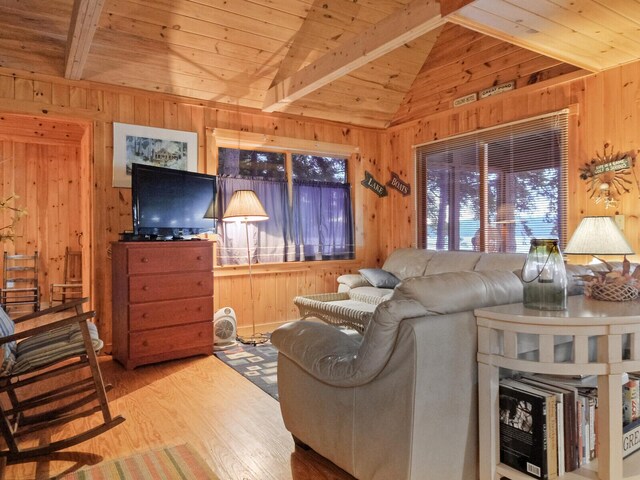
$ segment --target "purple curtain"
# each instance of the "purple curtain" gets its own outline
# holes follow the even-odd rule
[[[247,264],[247,248],[245,224],[221,221],[234,190],[254,190],[270,218],[266,221],[248,223],[251,264],[258,263],[283,262],[295,260],[295,246],[293,242],[289,204],[288,187],[287,182],[218,177],[219,202],[220,208],[219,213],[218,232],[220,239],[218,246],[219,261],[221,265]]]
[[[294,236],[299,260],[314,260],[347,259],[354,258],[354,233],[350,192],[350,184],[341,184],[313,182],[294,182],[293,189],[293,214]]]

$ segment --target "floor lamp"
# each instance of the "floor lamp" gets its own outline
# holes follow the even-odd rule
[[[255,323],[253,289],[251,262],[251,255],[249,237],[248,223],[269,220],[264,208],[256,194],[253,190],[236,190],[233,194],[222,218],[223,222],[233,222],[244,223],[246,236],[247,250],[247,257],[249,269],[251,309],[252,331],[252,336],[238,336],[238,340],[242,343],[255,345],[269,341],[266,337],[261,334],[256,334]]]

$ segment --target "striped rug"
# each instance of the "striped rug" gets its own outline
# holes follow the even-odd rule
[[[188,444],[147,451],[124,458],[109,461],[59,477],[59,480],[218,480],[217,476],[212,472],[205,462]]]

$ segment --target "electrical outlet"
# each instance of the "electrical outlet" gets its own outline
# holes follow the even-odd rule
[[[622,233],[623,231],[624,233],[625,221],[625,216],[623,215],[615,215],[614,219],[616,224]]]

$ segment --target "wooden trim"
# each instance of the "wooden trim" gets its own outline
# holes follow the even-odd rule
[[[318,269],[329,270],[337,268],[359,268],[363,262],[356,259],[351,260],[332,260],[300,262],[289,262],[262,264],[251,264],[251,272],[253,276],[264,274],[282,273],[305,272],[317,271]],[[214,278],[241,276],[245,276],[249,275],[248,265],[229,265],[225,266],[214,266]]]
[[[440,5],[433,0],[416,0],[363,32],[272,87],[266,92],[263,111],[272,112],[284,109],[287,105],[336,80],[405,44],[443,25],[445,21],[440,14]]]
[[[97,26],[105,1],[106,0],[75,0],[73,10],[67,42],[65,78],[73,80],[77,80],[81,78]]]
[[[218,147],[271,150],[283,152],[299,152],[318,155],[320,154],[333,155],[348,158],[354,153],[360,151],[358,146],[331,143],[315,141],[286,137],[233,130],[221,129],[217,128],[213,130],[213,137]]]

